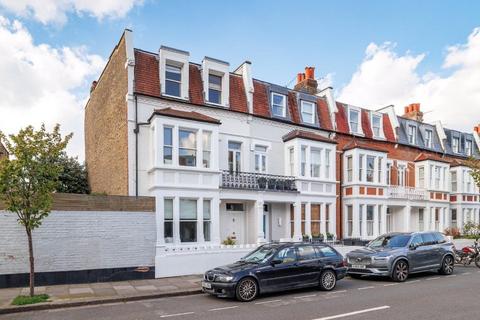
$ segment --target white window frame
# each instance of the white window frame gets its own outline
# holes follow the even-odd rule
[[[181,98],[182,94],[182,81],[185,81],[182,77],[182,70],[183,66],[176,64],[178,63],[167,62],[165,66],[165,95],[167,95],[172,97]],[[178,97],[177,95],[170,94],[166,92],[167,88],[167,82],[170,82],[178,84],[179,89],[179,93]],[[176,69],[175,72],[171,71],[169,72],[172,73],[178,73],[180,77],[180,80],[172,79],[167,78],[167,72],[169,68],[172,69]]]
[[[381,139],[385,139],[383,129],[383,114],[375,112],[371,112],[370,115],[371,115],[370,119],[371,123],[372,131],[374,138]],[[377,118],[379,119],[378,134],[375,134],[374,119]]]
[[[321,160],[322,153],[322,149],[320,148],[316,148],[310,147],[310,177],[313,178],[317,178],[317,179],[321,178],[322,164],[322,158]],[[313,156],[312,156],[314,152],[318,152],[318,163],[314,163],[313,160]],[[318,175],[314,175],[315,170],[318,166]]]
[[[351,135],[352,134],[359,135],[363,135],[363,131],[362,127],[361,120],[362,113],[360,108],[349,106],[348,109],[348,123]],[[357,122],[357,129],[356,131],[352,130],[352,124],[351,126],[352,121],[351,116],[352,113],[356,113],[358,115]]]
[[[452,152],[455,153],[459,153],[460,149],[459,150],[460,146],[460,138],[458,137],[452,137]]]
[[[316,116],[315,107],[315,103],[310,101],[301,100],[301,112],[302,122],[308,124],[315,124],[316,122]],[[311,121],[306,121],[304,114],[311,116]],[[305,110],[305,107],[311,108],[311,110]]]
[[[425,129],[425,146],[429,148],[432,148],[433,130],[429,129]]]
[[[353,180],[353,155],[348,155],[346,159],[346,163],[347,163],[346,167],[347,171],[347,182],[352,182]]]
[[[177,159],[179,167],[190,167],[194,168],[198,166],[198,160],[199,156],[198,151],[198,130],[196,129],[191,128],[179,127],[178,130],[178,159]],[[194,134],[195,136],[195,144],[194,148],[190,148],[182,147],[180,145],[180,133],[181,131],[190,132]],[[181,149],[187,150],[191,150],[195,151],[195,165],[191,166],[183,165],[180,164],[180,156],[181,158],[180,150],[183,150]],[[203,154],[202,157],[203,159]]]
[[[202,143],[203,147],[202,154],[202,167],[205,168],[211,168],[212,164],[212,137],[213,133],[211,131],[203,130],[202,133]],[[205,142],[207,142],[205,140],[208,135],[208,141],[207,145]],[[209,161],[208,162],[208,165],[206,165],[205,160]],[[208,144],[210,148],[207,148]],[[207,158],[208,155],[208,160]]]
[[[286,116],[286,102],[287,98],[286,95],[274,92],[271,92],[271,105],[272,115],[275,117],[281,117],[285,118]],[[283,101],[282,105],[274,104],[274,98],[275,96],[282,97],[282,101]],[[274,106],[281,107],[282,109],[282,114],[280,115],[275,114],[274,111]]]
[[[163,46],[159,49],[159,69],[160,85],[161,95],[176,98],[176,99],[189,100],[189,54],[188,52]],[[165,93],[166,84],[166,66],[167,64],[176,66],[181,68],[181,79],[180,96],[171,96]]]
[[[217,73],[218,72],[210,71],[208,75],[208,101],[206,101],[210,104],[213,104],[222,105],[223,87],[223,77],[226,75]],[[218,91],[219,93],[220,98],[218,102],[211,101],[210,92],[210,90]],[[209,81],[211,76],[220,78],[220,85],[213,84]]]
[[[288,150],[289,161],[289,165],[290,173],[289,171],[290,176],[294,176],[295,174],[295,151],[294,147],[290,147]]]
[[[472,153],[473,146],[473,142],[470,140],[465,140],[465,153],[467,156],[471,156],[473,152]]]
[[[162,136],[163,134],[163,155],[162,164],[168,166],[169,166],[173,165],[175,161],[174,156],[174,136],[175,132],[173,127],[172,126],[164,125],[162,129],[163,131]],[[167,129],[170,130],[171,140],[171,144],[165,144],[165,132]],[[169,163],[166,162],[165,153],[165,149],[167,149],[167,148],[171,149],[171,158]]]
[[[255,172],[264,173],[266,174],[268,171],[268,146],[257,144],[254,147],[254,164]],[[261,148],[265,148],[265,151],[257,150],[257,147]],[[258,168],[257,170],[257,166],[258,164]],[[256,162],[258,161],[259,163]]]
[[[243,154],[242,151],[243,147],[243,143],[238,141],[233,140],[229,140],[228,142],[227,140],[227,149],[228,147],[227,154],[227,160],[228,170],[232,172],[241,172],[242,170],[242,158]],[[236,143],[240,145],[239,149],[230,148],[230,143]],[[230,163],[228,158],[230,157],[230,153],[232,153],[232,171],[230,168]],[[239,155],[239,162],[237,159],[237,152]],[[237,166],[238,168],[240,170],[237,170]]]
[[[203,88],[205,100],[207,104],[215,106],[223,107],[225,108],[229,106],[229,79],[230,81],[229,63],[216,59],[208,57],[204,57],[202,64],[202,72]],[[221,99],[220,103],[209,102],[209,88],[210,90],[209,75],[212,74],[221,77]]]
[[[419,166],[418,169],[418,187],[421,188],[425,188],[425,166]]]
[[[407,136],[409,144],[415,144],[416,142],[417,128],[415,125],[411,124],[407,124]],[[411,132],[411,129],[413,129],[413,132]]]
[[[458,174],[456,170],[452,170],[451,173],[451,191],[454,192],[458,192]]]

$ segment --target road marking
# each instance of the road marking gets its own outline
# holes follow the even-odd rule
[[[327,295],[331,295],[340,293],[344,293],[348,291],[346,290],[338,290],[340,291],[336,291],[328,292]]]
[[[467,272],[463,273],[463,275],[468,275],[472,273],[470,272]]]
[[[399,285],[399,283],[392,283],[388,284],[385,284],[384,287],[393,286]]]
[[[296,299],[300,299],[305,298],[314,297],[317,295],[315,294],[310,294],[312,295],[297,296],[293,298]]]
[[[405,282],[405,284],[417,283],[421,281],[422,280],[415,280],[411,281]]]
[[[210,309],[207,311],[215,311],[226,310],[231,309],[238,308],[238,306],[230,306],[228,307],[222,307]]]
[[[260,302],[254,303],[258,305],[272,303],[276,302],[280,302],[283,301],[279,299],[277,300],[272,300]]]
[[[380,306],[382,307],[378,307],[367,309],[351,312],[337,315],[325,317],[314,319],[315,320],[328,320],[341,318],[351,316],[365,313],[382,310],[391,308],[389,307],[391,306]]]
[[[187,315],[194,314],[194,312],[185,312],[185,313],[169,314],[165,315],[161,315],[160,318],[165,318],[169,317],[182,316]]]
[[[357,289],[359,290],[364,290],[376,288],[373,286],[367,286],[369,287],[363,287]]]
[[[452,277],[456,277],[458,275],[449,275],[445,277],[449,278]]]
[[[477,271],[477,273],[480,273],[480,271]]]
[[[425,279],[427,280],[427,281],[440,279],[440,277],[432,277],[430,278]]]

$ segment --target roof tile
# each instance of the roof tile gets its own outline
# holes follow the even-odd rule
[[[229,80],[230,86],[229,94],[230,104],[230,109],[239,112],[248,113],[248,107],[243,79],[241,76],[234,75],[230,75],[230,82]]]

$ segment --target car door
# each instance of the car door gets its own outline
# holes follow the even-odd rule
[[[327,266],[331,266],[334,268],[338,267],[340,262],[341,262],[341,258],[338,256],[337,252],[330,247],[328,246],[319,246],[315,249],[317,249],[317,255],[319,256],[320,262],[320,271]]]
[[[433,234],[431,233],[423,233],[422,235],[421,233],[423,243],[422,247],[425,252],[425,267],[428,268],[436,265],[436,251],[437,247],[436,240]]]
[[[413,271],[417,271],[427,267],[428,261],[429,250],[428,246],[424,246],[423,241],[422,235],[418,234],[413,236],[412,240],[410,241],[408,254],[407,254],[410,265],[410,269]]]
[[[446,241],[445,237],[439,232],[436,232],[432,235],[435,237],[436,243],[434,253],[434,262],[437,266],[441,266],[441,265],[445,251],[444,244],[445,246]]]
[[[256,275],[260,282],[261,289],[263,292],[270,291],[276,291],[293,287],[297,285],[299,273],[297,254],[295,246],[290,246],[281,249],[274,255],[270,262],[256,271]]]
[[[319,279],[320,271],[320,260],[317,255],[315,248],[311,245],[300,245],[297,247],[298,265],[298,277],[297,281],[299,286],[306,286],[318,283]]]

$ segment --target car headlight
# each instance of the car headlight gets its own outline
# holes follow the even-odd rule
[[[222,282],[228,282],[232,281],[234,277],[233,276],[225,275],[218,275],[215,277],[215,281]]]
[[[387,261],[392,257],[390,256],[383,256],[381,257],[373,257],[373,260],[376,261]]]

